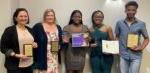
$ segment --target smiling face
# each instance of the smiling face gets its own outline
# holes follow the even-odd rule
[[[48,23],[55,23],[55,15],[52,11],[48,11],[48,13],[47,11],[44,17],[44,21]]]
[[[130,6],[126,7],[126,8],[125,12],[127,16],[127,18],[134,18],[137,11],[137,7],[135,6]]]
[[[19,24],[24,25],[28,23],[29,19],[28,13],[25,11],[20,11],[17,16],[18,17],[15,17],[17,24]]]
[[[74,14],[72,18],[74,23],[76,24],[80,24],[82,19],[82,17],[80,13],[78,12],[74,13]]]
[[[102,24],[104,17],[103,13],[101,12],[97,12],[95,14],[94,12],[93,18],[93,22],[96,24],[94,25],[98,25]]]

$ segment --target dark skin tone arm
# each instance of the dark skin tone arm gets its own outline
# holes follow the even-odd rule
[[[136,51],[140,51],[144,50],[144,48],[148,45],[149,41],[149,40],[148,36],[146,39],[145,37],[141,45],[139,46],[135,46],[131,48],[132,50]],[[115,39],[118,40],[118,36],[117,34]]]
[[[148,45],[149,41],[149,38],[144,38],[144,40],[140,46],[136,46],[132,48],[136,48],[132,50],[136,51],[140,51],[144,50],[144,48]]]
[[[107,26],[106,30],[108,30],[104,32],[108,32],[109,38],[109,40],[114,40],[113,32],[111,27],[109,26]],[[92,47],[96,47],[96,44],[91,44]],[[95,30],[91,29],[91,33],[92,32]]]
[[[112,29],[109,25],[108,28],[108,32],[109,38],[110,40],[114,40],[113,31],[112,33]]]

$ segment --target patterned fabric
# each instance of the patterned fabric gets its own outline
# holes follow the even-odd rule
[[[47,38],[48,38],[47,49],[47,70],[37,70],[39,69],[35,70],[34,69],[34,73],[59,73],[59,68],[58,70],[59,65],[58,60],[58,54],[56,53],[51,52],[51,41],[58,41],[59,40],[58,37],[58,32],[54,33],[52,33],[46,32]]]
[[[46,70],[47,68],[47,45],[48,41],[46,40],[48,40],[47,36],[43,27],[43,24],[41,23],[37,23],[33,28],[34,35],[35,37],[35,41],[37,41],[38,47],[34,50],[33,51],[33,56],[34,60],[33,69]],[[57,26],[57,30],[53,31],[55,32],[58,31],[59,39],[59,44],[60,48],[66,47],[64,46],[60,46],[63,44],[62,41],[62,31],[60,26],[59,25],[55,25]],[[61,49],[59,49],[58,56],[58,61],[60,65],[61,63],[61,57],[60,53]]]
[[[58,58],[58,54],[54,53],[51,52],[51,43],[49,42],[54,41],[57,41],[58,39],[58,35],[55,34],[57,33],[49,33],[47,32],[48,41],[49,43],[48,42],[47,49],[47,62],[48,68],[47,69],[47,73],[58,73],[58,60],[57,62]]]

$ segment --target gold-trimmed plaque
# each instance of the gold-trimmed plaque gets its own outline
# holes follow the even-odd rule
[[[136,46],[138,46],[138,35],[136,34],[129,33],[128,36],[127,42],[127,46],[128,48],[132,48]]]
[[[58,52],[59,50],[59,41],[51,41],[51,52]]]
[[[29,57],[32,57],[33,55],[33,51],[32,53],[33,47],[33,45],[31,44],[24,44],[23,47],[23,54]]]

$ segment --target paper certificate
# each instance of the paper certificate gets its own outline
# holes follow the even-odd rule
[[[51,41],[51,52],[58,52],[59,48],[59,42],[57,41]]]
[[[130,48],[138,45],[138,35],[136,34],[128,34],[127,44],[128,45],[126,46]]]
[[[105,53],[115,54],[119,54],[119,41],[114,41],[102,40],[102,52]]]
[[[87,40],[86,42],[86,38],[90,35],[87,33],[73,33],[72,36],[72,47],[85,47],[89,46],[89,44]]]
[[[23,51],[24,55],[29,56],[27,57],[32,57],[33,55],[33,51],[32,53],[33,48],[32,44],[24,44],[23,47]]]

